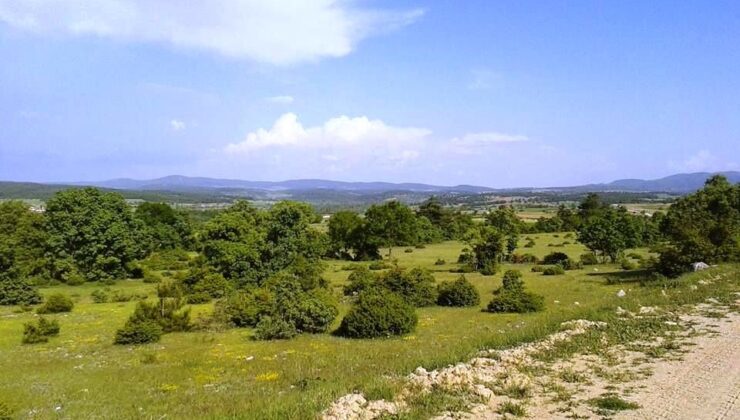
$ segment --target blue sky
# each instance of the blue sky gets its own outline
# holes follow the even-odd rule
[[[740,1],[447,1],[217,0],[187,3],[162,0],[0,0],[0,180],[79,181],[120,177],[147,178],[175,174],[262,180],[309,178],[427,182],[447,185],[465,183],[498,187],[573,185],[628,177],[655,178],[673,173],[740,169]]]

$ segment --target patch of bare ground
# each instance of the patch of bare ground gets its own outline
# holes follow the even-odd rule
[[[580,320],[564,324],[563,330],[540,341],[505,350],[481,352],[477,357],[467,362],[432,371],[418,368],[405,379],[403,390],[393,401],[366,401],[360,394],[351,394],[340,399],[322,414],[324,419],[418,418],[425,416],[411,415],[419,401],[454,396],[454,410],[438,413],[436,419],[496,419],[520,417],[558,419],[601,418],[680,419],[740,419],[740,318],[736,307],[723,306],[715,301],[709,300],[690,311],[677,314],[664,312],[658,308],[643,307],[633,313],[620,308],[610,324]]]

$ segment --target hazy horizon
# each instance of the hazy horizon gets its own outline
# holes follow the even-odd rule
[[[28,2],[0,1],[0,180],[39,182],[89,182],[120,178],[147,179],[173,175],[265,181],[312,178],[345,181],[413,182],[440,185],[468,184],[495,187],[555,187],[607,182],[625,178],[653,179],[679,173],[739,170],[740,141],[740,4],[736,2],[515,2],[471,1],[462,6],[444,1],[316,1],[293,4],[259,0],[219,2],[182,8],[172,2],[131,0],[104,2],[82,0],[69,4],[47,0]]]

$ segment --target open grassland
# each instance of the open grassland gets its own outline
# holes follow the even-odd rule
[[[612,265],[591,266],[559,276],[546,276],[530,272],[531,265],[520,265],[527,288],[546,297],[546,311],[526,315],[481,313],[481,309],[501,282],[501,275],[485,277],[475,273],[465,275],[483,295],[480,308],[420,308],[417,332],[405,337],[379,340],[350,340],[327,335],[304,335],[289,341],[253,342],[250,329],[165,334],[160,343],[132,347],[112,345],[115,330],[121,327],[133,310],[136,302],[94,304],[89,294],[103,286],[91,284],[76,287],[62,286],[43,289],[44,294],[63,292],[73,297],[77,303],[72,313],[49,316],[61,323],[61,334],[44,345],[24,345],[20,343],[24,323],[34,319],[35,314],[5,307],[0,309],[0,401],[21,417],[118,418],[163,417],[312,418],[336,398],[354,390],[363,392],[372,399],[392,396],[398,386],[396,379],[421,366],[431,369],[468,358],[480,348],[499,348],[537,339],[557,329],[562,321],[577,318],[596,318],[620,305],[668,302],[689,296],[680,289],[670,290],[664,296],[658,289],[642,288],[635,284],[606,285],[605,275],[621,270]],[[394,248],[393,255],[403,267],[421,266],[433,270],[437,281],[456,279],[459,274],[451,273],[463,244],[448,242],[404,253],[405,248]],[[560,234],[534,234],[536,246],[518,249],[542,257],[551,251],[562,251],[577,259],[586,249]],[[352,264],[344,261],[328,261],[326,275],[338,292],[349,273],[345,266]],[[111,289],[154,296],[154,286],[137,281],[120,281]],[[208,314],[213,306],[209,304],[193,306],[194,318]],[[627,297],[619,301],[615,296],[619,289],[627,290]],[[337,326],[349,303],[343,300]],[[573,243],[560,246],[548,246],[566,241]],[[443,265],[434,265],[439,258],[447,262]]]

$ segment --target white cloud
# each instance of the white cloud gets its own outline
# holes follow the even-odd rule
[[[681,163],[670,162],[669,166],[674,169],[695,172],[699,172],[725,170],[733,170],[738,168],[737,162],[730,162],[723,159],[706,150],[701,150]]]
[[[521,135],[514,135],[495,132],[482,132],[478,133],[468,133],[461,137],[454,138],[449,142],[448,147],[454,152],[462,154],[471,154],[480,151],[480,149],[492,146],[497,144],[514,143],[524,142],[529,140],[527,136]]]
[[[314,162],[326,161],[340,163],[346,166],[372,163],[395,166],[402,165],[419,157],[425,140],[432,132],[423,128],[391,126],[380,120],[372,120],[366,117],[355,117],[341,116],[329,119],[321,125],[312,127],[304,127],[294,113],[286,113],[277,119],[271,129],[259,129],[248,134],[243,141],[227,145],[224,149],[225,154],[235,157],[252,157],[263,152],[286,154],[294,154],[298,162],[308,165]]]
[[[282,65],[328,57],[347,56],[363,38],[411,24],[423,14],[422,10],[393,11],[365,9],[354,6],[352,2],[333,0],[217,0],[193,2],[182,2],[167,0],[0,0],[0,20],[18,28],[38,33],[89,35],[116,39],[169,44],[177,47],[210,51],[229,57],[246,58],[260,62]]]
[[[174,131],[180,131],[185,130],[186,126],[185,122],[182,121],[177,119],[172,119],[170,122],[170,128]]]
[[[266,101],[275,104],[279,104],[283,105],[292,104],[294,101],[294,97],[289,95],[280,95],[278,96],[274,96],[266,98],[265,97]]]

